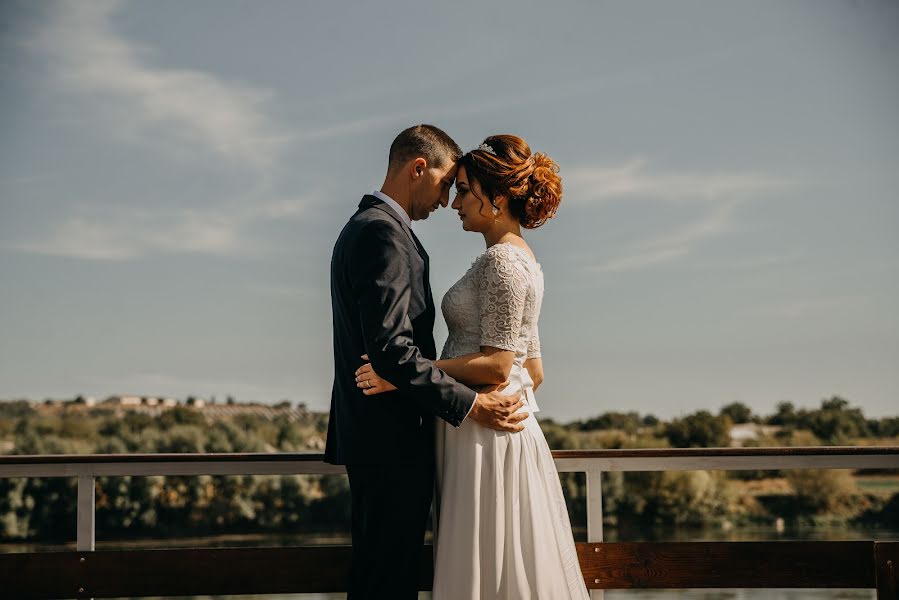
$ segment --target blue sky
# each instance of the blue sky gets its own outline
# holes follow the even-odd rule
[[[807,407],[837,393],[874,415],[895,414],[899,392],[899,116],[899,4],[885,1],[619,2],[416,3],[95,1],[89,2],[4,2],[0,15],[0,398],[122,394],[235,397],[241,401],[298,401],[326,410],[332,381],[328,263],[334,239],[363,194],[380,185],[393,135],[414,122],[436,123],[468,150],[492,133],[515,133],[559,162],[566,192],[556,220],[526,236],[547,274],[541,333],[547,379],[540,392],[543,415],[568,420],[611,410],[636,410],[668,417],[739,400],[764,413],[785,399]],[[414,226],[432,258],[432,285],[438,299],[484,248],[481,237],[461,231],[454,213],[445,208]]]

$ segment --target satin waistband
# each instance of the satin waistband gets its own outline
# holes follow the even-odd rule
[[[540,410],[536,401],[533,389],[534,383],[527,368],[523,366],[519,367],[514,365],[510,374],[510,379],[519,381],[521,393],[528,407],[530,413],[538,412]]]

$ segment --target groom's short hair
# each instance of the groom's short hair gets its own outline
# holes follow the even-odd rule
[[[425,124],[420,124],[408,128],[399,133],[390,146],[388,170],[392,170],[418,157],[424,158],[431,167],[441,168],[449,162],[457,162],[462,155],[462,151],[456,142],[447,134],[436,126]]]

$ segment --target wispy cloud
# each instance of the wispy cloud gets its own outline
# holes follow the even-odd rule
[[[154,203],[137,206],[108,202],[102,207],[68,203],[69,214],[39,231],[28,232],[26,237],[3,242],[5,247],[21,252],[94,260],[124,260],[159,254],[199,253],[217,255],[253,255],[262,252],[263,244],[251,239],[248,226],[258,219],[294,219],[302,215],[310,203],[308,198],[270,197],[276,166],[292,136],[276,123],[267,110],[272,93],[237,82],[227,81],[208,72],[151,64],[155,49],[133,42],[116,31],[114,19],[126,4],[119,0],[94,0],[90,2],[57,2],[25,44],[47,58],[53,85],[65,93],[90,99],[92,107],[78,110],[105,125],[104,134],[163,149],[166,154],[199,157],[211,165],[241,166],[251,170],[251,190],[236,198],[227,198],[211,207],[168,209]]]
[[[162,210],[157,208],[152,210],[134,207],[103,208],[99,210],[83,208],[78,215],[68,217],[42,234],[34,234],[25,240],[6,242],[7,247],[19,252],[91,260],[128,260],[151,255],[172,254],[203,254],[223,256],[258,256],[266,251],[266,247],[251,237],[246,230],[254,221],[267,219],[274,220],[297,219],[303,215],[307,202],[300,198],[287,198],[269,202],[251,202],[236,208]]]
[[[599,264],[588,267],[588,271],[601,272],[618,272],[635,270],[661,263],[669,262],[688,255],[695,244],[705,239],[723,234],[731,227],[732,214],[738,202],[730,201],[716,207],[702,219],[676,231],[638,243],[625,254],[609,259]]]
[[[315,198],[309,197],[285,197],[263,202],[248,203],[238,216],[241,220],[264,219],[282,220],[287,219],[297,219],[306,214],[310,206],[316,205]]]
[[[15,249],[22,252],[95,260],[126,260],[152,254],[171,253],[202,253],[223,255],[243,253],[249,251],[239,234],[238,225],[233,218],[186,211],[168,214],[160,213],[151,214],[129,210],[106,216],[97,221],[85,216],[72,216],[56,225],[44,236],[11,244]]]
[[[617,272],[630,271],[676,260],[689,255],[695,245],[704,240],[721,235],[732,229],[735,210],[739,204],[794,183],[788,179],[758,172],[697,172],[653,172],[648,169],[646,158],[638,157],[621,164],[607,167],[576,168],[565,171],[564,178],[566,189],[566,202],[577,204],[623,200],[709,204],[708,212],[700,219],[682,228],[634,243],[621,254],[586,268],[594,272]]]
[[[109,133],[115,135],[126,134],[144,141],[163,144],[173,152],[185,143],[195,150],[207,151],[228,161],[258,169],[267,169],[275,163],[290,136],[275,126],[265,109],[272,93],[245,84],[223,80],[209,73],[196,70],[149,65],[153,49],[132,42],[115,31],[112,19],[123,3],[117,0],[93,0],[89,2],[61,2],[54,6],[51,19],[40,28],[30,43],[49,57],[55,80],[66,91],[87,95],[101,107],[103,116],[112,119]]]
[[[523,84],[517,89],[503,87],[503,91],[490,90],[469,101],[454,99],[451,103],[439,102],[410,111],[375,114],[345,122],[306,130],[299,137],[303,140],[324,140],[391,128],[397,128],[423,118],[429,122],[473,117],[487,113],[501,113],[513,107],[530,106],[547,103],[557,106],[562,101],[580,97],[593,97],[610,91],[645,86],[657,86],[670,81],[678,86],[686,75],[717,68],[741,57],[758,52],[760,42],[754,41],[718,48],[715,53],[669,57],[663,61],[645,65],[635,70],[632,65],[613,73],[604,70],[601,77],[585,78],[583,74],[549,87],[542,87]],[[419,79],[405,77],[373,92],[380,97],[394,97],[396,104],[407,104],[401,99],[408,91],[421,92],[424,84]],[[442,85],[430,87],[433,93],[447,94],[469,81],[474,74],[471,69],[465,69],[463,79],[456,81],[443,80]],[[478,55],[478,67],[473,67],[479,76],[488,76],[493,69],[505,67],[501,60],[489,61]],[[330,103],[349,100],[366,106],[371,103],[372,92],[367,86],[364,97],[357,94],[328,99]]]
[[[758,172],[715,172],[649,172],[646,158],[636,157],[622,164],[605,167],[582,167],[565,170],[566,203],[578,203],[626,198],[674,201],[712,201],[760,193],[790,185],[790,180]]]

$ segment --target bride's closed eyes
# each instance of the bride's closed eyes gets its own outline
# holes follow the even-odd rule
[[[456,194],[460,196],[464,196],[469,190],[468,186],[465,184],[456,183]]]

